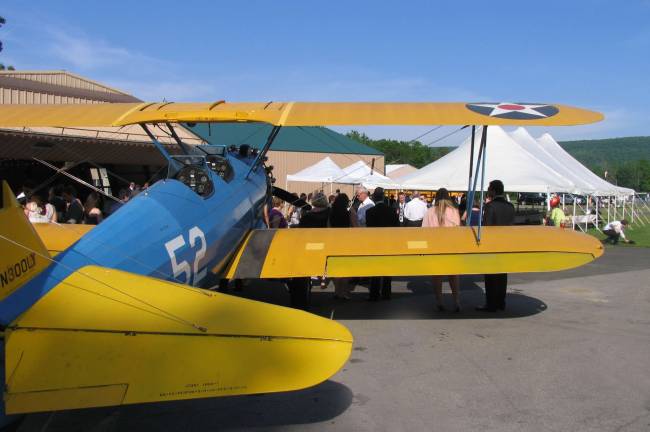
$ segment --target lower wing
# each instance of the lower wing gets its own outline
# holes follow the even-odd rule
[[[33,225],[41,240],[52,257],[64,251],[91,230],[95,225],[71,224],[41,223],[35,223]]]
[[[328,379],[342,367],[351,352],[352,336],[345,327],[335,322],[300,311],[211,292],[107,268],[87,266],[70,275],[12,323],[5,331],[6,377],[4,400],[8,414],[219,396],[286,391],[308,387]]]
[[[441,228],[339,228],[260,230],[252,231],[238,251],[226,274],[226,278],[281,278],[325,275],[331,277],[374,276],[398,276],[543,272],[563,270],[586,264],[604,254],[602,244],[592,236],[552,227],[530,226],[511,226],[507,227],[482,227],[481,243],[477,242],[475,228],[467,227]]]

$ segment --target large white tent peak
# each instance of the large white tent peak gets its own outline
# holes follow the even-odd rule
[[[487,145],[485,179],[484,189],[491,180],[498,179],[502,180],[507,191],[520,192],[558,192],[567,191],[575,187],[569,180],[550,169],[518,144],[499,126],[490,126],[487,130]],[[457,149],[415,172],[395,180],[404,189],[434,190],[443,186],[452,191],[462,191],[468,189],[468,175],[470,155],[471,137],[468,137]],[[475,149],[479,148],[480,132],[476,134]],[[476,170],[478,151],[475,151],[473,165]],[[480,179],[476,186],[480,190]]]
[[[634,195],[634,189],[623,188],[613,185],[595,174],[578,161],[559,145],[555,139],[548,133],[545,133],[537,139],[538,144],[549,153],[557,160],[566,166],[570,171],[584,179],[595,187],[595,194],[600,195]]]
[[[568,192],[583,195],[597,192],[597,187],[572,170],[560,161],[552,154],[542,147],[528,132],[525,128],[519,127],[515,131],[508,133],[516,142],[535,157],[557,173],[566,178],[574,185],[574,189],[563,192]]]

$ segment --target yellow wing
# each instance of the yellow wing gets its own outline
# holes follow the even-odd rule
[[[261,230],[253,231],[239,249],[227,272],[227,278],[279,278],[324,275],[331,277],[376,276],[399,276],[539,272],[565,270],[585,264],[601,256],[603,252],[602,244],[594,237],[552,227],[515,226],[511,227],[482,227],[481,245],[477,245],[473,230],[469,227],[439,228],[344,228]]]
[[[106,268],[87,266],[65,279],[6,329],[5,341],[6,361],[6,382],[4,398],[8,414],[161,401],[294,390],[314,385],[334,375],[348,359],[352,345],[352,336],[345,327],[335,322],[300,311],[211,292]]]
[[[552,126],[586,124],[603,120],[602,114],[596,112],[564,105],[552,104],[530,105],[541,111],[532,114],[510,115],[490,113],[489,106],[498,104],[406,102],[361,103],[333,102],[280,102],[258,103],[228,103],[220,101],[213,103],[131,103],[68,105],[0,105],[0,127],[36,127],[40,126],[81,127],[120,126],[141,123],[182,122],[262,122],[284,126],[370,125],[487,125]]]
[[[32,225],[51,256],[55,256],[64,251],[92,229],[95,225],[71,224],[36,223]]]

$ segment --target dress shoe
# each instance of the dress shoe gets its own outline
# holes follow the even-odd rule
[[[498,308],[486,306],[482,306],[480,307],[476,307],[475,310],[481,312],[496,312]]]

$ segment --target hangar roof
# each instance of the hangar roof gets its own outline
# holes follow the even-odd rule
[[[279,151],[350,154],[383,155],[380,151],[360,143],[330,129],[323,127],[283,127],[278,134],[270,150]],[[259,148],[264,144],[273,126],[267,124],[249,123],[232,124],[228,123],[214,123],[210,124],[198,123],[193,126],[185,125],[188,129],[212,144],[225,145],[233,145],[247,144]]]

